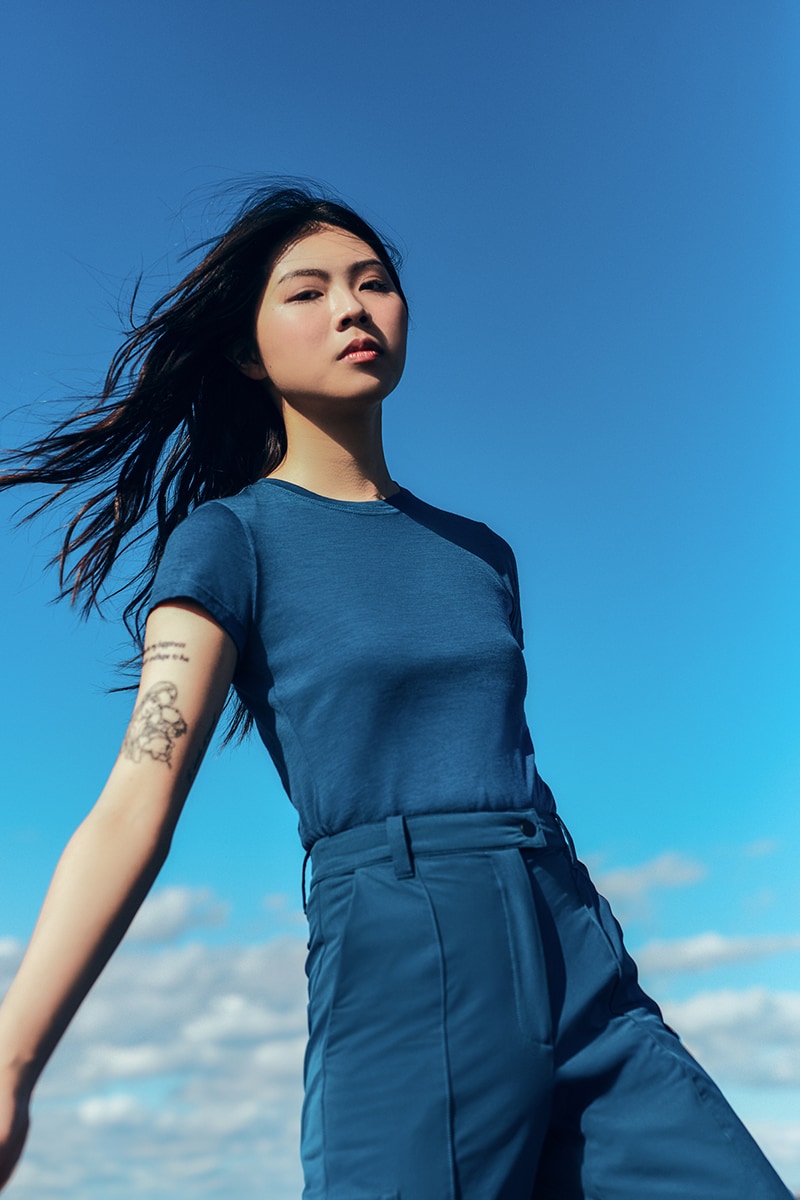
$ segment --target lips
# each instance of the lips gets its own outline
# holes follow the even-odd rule
[[[359,356],[364,355],[364,360],[366,361],[381,354],[382,350],[378,342],[370,338],[359,338],[350,342],[338,356],[338,359],[344,359],[350,356]]]

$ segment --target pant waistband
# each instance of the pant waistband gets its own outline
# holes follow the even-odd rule
[[[464,852],[475,849],[500,849],[505,848],[566,850],[574,858],[574,848],[570,837],[557,814],[530,811],[427,814],[414,816],[392,816],[381,822],[357,826],[332,836],[319,839],[306,857],[311,859],[314,880],[319,881],[327,876],[352,872],[356,868],[391,861],[399,878],[410,877],[414,875],[414,859],[418,856]],[[303,889],[305,899],[305,863]]]

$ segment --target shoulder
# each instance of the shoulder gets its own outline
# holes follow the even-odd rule
[[[263,523],[264,516],[270,507],[270,494],[274,495],[271,489],[260,487],[257,481],[234,495],[205,501],[192,510],[176,528],[169,540],[207,542],[210,537],[212,541],[230,539],[237,543],[252,542],[254,530]]]
[[[169,538],[154,578],[149,601],[150,610],[170,601],[189,600],[199,604],[232,638],[241,654],[247,640],[256,585],[256,558],[246,510],[241,511],[237,496],[230,499],[208,501],[198,506],[178,525]]]
[[[430,504],[404,489],[398,497],[398,507],[402,507],[408,515],[441,536],[484,559],[502,575],[516,572],[513,550],[508,543],[485,523]]]
[[[170,534],[160,561],[159,572],[192,563],[203,562],[210,565],[218,558],[224,560],[233,555],[241,556],[250,554],[250,536],[247,524],[227,501],[213,500],[200,504],[183,519]]]

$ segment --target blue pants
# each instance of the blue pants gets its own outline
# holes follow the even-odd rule
[[[362,826],[317,843],[312,852],[313,877],[309,895],[309,1028],[302,1141],[306,1200],[785,1200],[790,1195],[715,1086],[662,1020],[658,1007],[639,987],[635,965],[623,947],[620,928],[571,849],[556,818],[532,813],[431,815]]]

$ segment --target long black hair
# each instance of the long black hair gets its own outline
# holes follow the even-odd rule
[[[124,622],[140,649],[152,581],[169,535],[194,507],[205,501],[234,494],[277,467],[287,450],[283,420],[262,382],[247,378],[236,364],[255,355],[255,323],[257,307],[272,265],[282,252],[305,235],[328,225],[343,229],[364,241],[380,258],[405,303],[399,278],[400,254],[349,206],[325,194],[316,184],[282,180],[251,190],[223,235],[203,241],[187,254],[207,251],[199,263],[138,321],[135,316],[136,289],[130,305],[128,330],[109,367],[101,390],[48,434],[4,455],[0,491],[26,482],[55,489],[26,516],[29,520],[63,499],[77,501],[53,564],[58,566],[59,596],[77,604],[83,615],[102,607],[112,569],[126,548],[145,546],[144,562],[129,579],[116,580],[112,595],[125,595]]]

